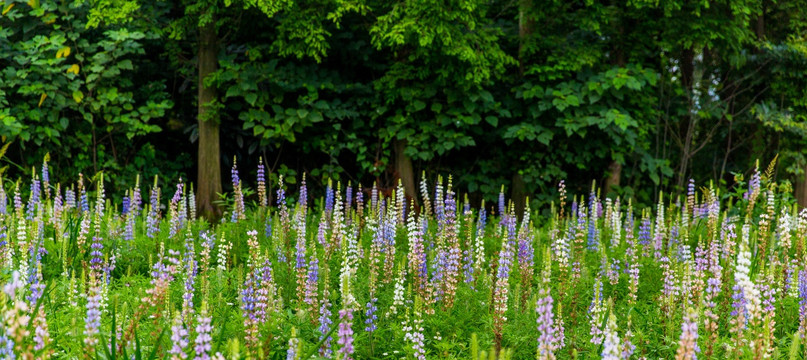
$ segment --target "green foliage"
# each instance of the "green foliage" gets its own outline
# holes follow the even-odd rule
[[[216,94],[205,116],[220,122],[222,163],[225,169],[233,155],[239,158],[261,153],[275,172],[312,174],[317,181],[337,175],[390,188],[397,183],[397,158],[412,162],[413,172],[458,172],[457,185],[472,192],[473,201],[494,200],[502,184],[525,194],[538,204],[547,202],[562,177],[576,190],[588,188],[589,177],[607,183],[612,195],[635,195],[641,204],[652,204],[661,188],[684,190],[685,179],[714,178],[724,185],[758,159],[780,155],[781,167],[777,174],[799,182],[807,166],[807,90],[805,78],[807,14],[799,3],[746,0],[730,3],[636,0],[623,3],[550,1],[316,0],[190,0],[166,3],[131,0],[60,1],[4,3],[0,20],[0,136],[16,141],[6,160],[15,174],[25,173],[49,151],[57,166],[76,171],[148,171],[172,176],[196,170],[189,159],[198,149],[198,63],[201,30],[212,27],[218,68],[203,80]],[[396,146],[403,146],[403,157],[395,153]]]
[[[40,146],[58,146],[61,151],[51,151],[55,163],[80,171],[90,169],[119,169],[139,152],[133,141],[161,130],[154,120],[163,118],[173,105],[167,94],[164,81],[143,79],[143,75],[151,73],[150,65],[139,62],[146,54],[144,44],[159,38],[159,33],[141,23],[99,26],[98,22],[88,22],[88,17],[95,18],[109,11],[107,3],[100,4],[101,8],[94,8],[82,1],[59,3],[50,1],[14,5],[0,20],[0,65],[3,69],[0,78],[0,104],[3,108],[0,130],[0,137],[19,140],[20,147],[40,159],[45,153]]]

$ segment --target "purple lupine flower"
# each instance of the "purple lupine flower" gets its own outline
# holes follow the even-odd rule
[[[296,360],[301,355],[297,353],[297,352],[299,345],[299,340],[296,336],[295,332],[293,329],[292,335],[293,336],[289,339],[286,360]]]
[[[130,200],[128,196],[124,196],[122,202],[122,208],[121,215],[125,216],[126,215],[129,213],[130,204]]]
[[[442,227],[444,223],[445,211],[445,201],[443,193],[442,177],[438,176],[438,180],[435,189],[435,201],[434,199],[435,207],[435,213],[438,224],[438,232],[442,231]]]
[[[376,181],[375,183],[374,181],[371,191],[371,201],[370,206],[371,204],[371,211],[377,209],[378,202],[379,196],[378,190]]]
[[[188,336],[188,332],[181,320],[178,316],[174,322],[173,326],[171,327],[172,335],[171,337],[172,345],[171,349],[168,352],[173,355],[173,358],[186,359],[188,356],[186,352],[186,349],[189,344]]]
[[[319,330],[320,334],[319,339],[321,342],[325,337],[325,336],[329,331],[332,324],[331,316],[330,305],[327,294],[325,294],[324,299],[320,307],[318,321],[320,325]],[[331,346],[331,337],[330,334],[327,339],[325,339],[322,346],[319,350],[319,355],[326,358],[330,358],[332,353]]]
[[[435,301],[439,301],[444,292],[444,283],[446,275],[448,263],[448,252],[442,249],[440,251],[439,249],[433,266],[434,270],[432,273],[432,283],[435,289]]]
[[[352,202],[353,190],[352,186],[349,184],[346,189],[345,201],[344,210],[347,213],[351,212],[350,211],[352,206]]]
[[[349,360],[354,351],[353,342],[354,341],[352,328],[353,310],[349,307],[339,311],[340,322],[338,332],[338,337],[337,344],[342,346],[338,351],[342,359]]]
[[[140,191],[140,179],[139,174],[136,178],[136,182],[134,187],[130,191],[131,195],[130,204],[130,210],[135,214],[133,215],[137,215],[141,209],[142,201],[142,197]]]
[[[424,340],[425,340],[423,322],[419,311],[415,311],[415,317],[413,321],[406,321],[401,325],[404,325],[402,329],[404,332],[404,340],[410,342],[414,353],[414,358],[418,360],[426,360]]]
[[[254,325],[262,324],[267,321],[268,317],[267,309],[270,307],[269,297],[275,287],[272,278],[272,272],[271,263],[267,258],[262,265],[258,267],[252,272],[254,292],[252,298],[253,303],[252,320]],[[257,327],[250,329],[253,331],[257,332]]]
[[[328,216],[330,216],[331,212],[333,211],[334,199],[334,191],[332,187],[332,182],[329,178],[328,183],[328,184],[326,188],[326,192],[324,209],[324,213]]]
[[[662,294],[669,299],[672,299],[680,294],[680,289],[677,283],[674,268],[671,266],[669,257],[663,256],[659,261],[661,265],[660,266],[663,270],[663,285]]]
[[[258,188],[259,202],[261,207],[266,207],[268,202],[266,190],[266,184],[265,169],[262,157],[259,157],[259,162],[257,170],[257,178]]]
[[[799,313],[800,323],[799,330],[802,340],[807,336],[807,270],[801,270],[798,274],[799,306],[800,304]]]
[[[538,315],[537,321],[539,334],[538,341],[538,359],[554,359],[554,351],[558,348],[559,342],[556,332],[556,326],[554,318],[553,305],[554,301],[547,288],[542,288],[539,293],[539,297],[536,304],[536,311]]]
[[[507,310],[507,306],[509,289],[509,282],[510,270],[513,260],[513,242],[515,227],[515,216],[507,216],[508,238],[502,241],[503,244],[500,252],[496,277],[494,288],[494,332],[495,336],[501,336],[505,320],[506,322],[505,314]]]
[[[155,184],[152,188],[150,199],[150,209],[147,218],[147,236],[150,238],[154,238],[159,231],[159,202],[160,190],[157,186],[157,179],[155,176]]]
[[[27,207],[26,220],[32,220],[34,216],[35,212],[35,207],[39,205],[41,188],[39,179],[35,174],[30,187],[31,190]]]
[[[85,329],[84,333],[85,337],[84,342],[89,346],[94,346],[99,340],[95,337],[99,333],[101,312],[100,307],[101,297],[100,290],[94,284],[87,297],[88,302],[86,306]]]
[[[524,236],[519,236],[518,245],[518,260],[520,267],[525,268],[532,268],[534,265],[534,251],[532,243],[533,237],[525,234]]]
[[[211,317],[207,316],[207,309],[203,306],[203,310],[197,318],[198,324],[195,329],[197,334],[195,341],[194,350],[197,358],[203,360],[209,360],[210,356],[212,336]]]
[[[463,250],[463,262],[464,278],[464,282],[471,285],[474,281],[474,258],[470,249]],[[471,286],[472,290],[474,288],[472,284]]]
[[[639,229],[639,233],[638,238],[640,245],[646,246],[650,244],[651,232],[650,234],[651,222],[647,216],[643,216]]]
[[[198,269],[192,253],[190,253],[190,258],[186,262],[185,268],[186,272],[186,276],[184,284],[184,291],[182,296],[183,300],[182,310],[182,318],[183,322],[189,321],[189,317],[193,312],[193,302],[195,279]]]
[[[364,204],[364,196],[360,186],[357,188],[356,197],[356,204],[358,211],[362,211]]]
[[[80,208],[82,212],[87,213],[89,212],[89,207],[88,196],[86,190],[86,188],[82,187],[81,186],[80,201],[79,199],[80,204]]]
[[[749,181],[748,186],[748,191],[743,194],[743,198],[749,201],[753,194],[758,193],[760,189],[761,177],[758,170],[754,172],[754,173]]]
[[[91,256],[90,263],[90,268],[96,272],[100,272],[101,270],[103,259],[103,255],[101,251],[104,247],[101,243],[101,238],[97,235],[93,237],[90,255]]]
[[[72,189],[65,189],[65,203],[67,208],[75,208],[76,206],[75,191]],[[5,205],[4,202],[3,205]]]
[[[7,228],[6,226],[0,226],[0,253],[2,253],[7,250],[5,249],[8,245],[7,236],[6,232]]]
[[[376,303],[378,298],[372,298],[366,305],[367,309],[365,314],[366,318],[365,323],[366,324],[365,331],[372,333],[377,329],[376,323],[377,317],[375,313],[377,310]]]
[[[771,314],[775,311],[775,303],[776,299],[775,297],[776,293],[776,289],[768,284],[758,284],[759,292],[762,296],[762,303],[763,309],[766,313]]]
[[[315,305],[317,299],[318,293],[317,295],[319,276],[319,270],[318,263],[319,261],[315,254],[312,254],[308,265],[308,271],[305,288],[305,295],[304,300],[307,304],[311,305]],[[315,306],[312,310],[316,310]]]
[[[504,186],[502,186],[501,190],[498,197],[498,214],[502,220],[501,219],[501,224],[504,224],[504,219],[506,215],[505,200],[504,190]]]
[[[304,173],[302,179],[302,180],[299,192],[299,199],[298,201],[300,205],[303,209],[305,211],[307,211],[308,199],[308,193],[307,188],[306,177]]]
[[[231,175],[234,191],[234,204],[231,218],[231,222],[236,222],[239,220],[243,220],[245,215],[245,207],[243,194],[242,189],[242,185],[239,176],[236,161],[235,163],[235,159],[231,171]]]
[[[597,227],[597,223],[599,216],[599,208],[600,204],[595,193],[592,188],[589,199],[589,210],[588,229],[587,246],[588,250],[593,251],[598,251],[599,247],[599,231]]]
[[[474,236],[475,237],[483,236],[485,227],[486,225],[486,216],[487,218],[486,210],[483,206],[479,211],[477,223]]]
[[[688,308],[684,315],[684,318],[682,324],[682,332],[679,341],[679,347],[676,354],[676,359],[688,359],[695,360],[697,359],[697,355],[700,351],[697,341],[698,339],[698,314],[693,308]]]
[[[744,290],[742,286],[738,284],[733,287],[734,292],[732,296],[733,301],[732,306],[733,309],[730,314],[733,317],[737,317],[742,314],[743,316],[744,322],[741,326],[743,329],[748,320],[747,307],[747,299],[746,301]]]
[[[45,188],[46,197],[50,198],[49,175],[49,170],[48,166],[47,161],[43,161],[42,170],[42,179],[44,190]]]
[[[258,328],[259,320],[257,312],[258,310],[258,299],[256,295],[256,289],[258,280],[254,271],[250,271],[246,276],[243,290],[241,292],[241,307],[246,335],[246,340],[247,346],[251,347],[258,342]]]
[[[5,334],[1,334],[0,337],[0,356],[4,359],[13,360],[17,358],[14,352],[15,343],[12,338]]]
[[[7,195],[1,180],[0,182],[0,214],[4,214],[3,215],[7,214]]]
[[[306,261],[305,257],[306,253],[306,245],[305,238],[304,234],[300,234],[302,235],[297,236],[295,259],[295,267],[297,270],[304,269],[306,265]]]

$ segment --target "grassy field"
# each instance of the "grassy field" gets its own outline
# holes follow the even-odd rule
[[[636,209],[629,199],[600,199],[596,193],[568,196],[561,181],[558,198],[551,209],[529,209],[517,214],[502,194],[497,204],[472,207],[452,186],[450,178],[422,184],[420,196],[405,198],[400,186],[390,197],[333,182],[322,199],[308,198],[304,180],[295,195],[285,193],[283,183],[267,185],[259,177],[257,190],[246,189],[233,168],[234,192],[228,196],[222,221],[214,225],[197,218],[191,187],[183,183],[158,187],[162,178],[146,184],[134,178],[125,198],[105,198],[103,174],[68,185],[49,184],[47,170],[26,181],[6,182],[0,194],[0,247],[3,289],[0,358],[203,359],[307,359],[568,358],[649,359],[804,358],[803,337],[807,323],[807,270],[805,266],[807,211],[798,212],[787,189],[758,171],[747,183],[739,183],[732,194],[719,194],[707,184],[690,184],[687,194],[661,194],[654,209]]]

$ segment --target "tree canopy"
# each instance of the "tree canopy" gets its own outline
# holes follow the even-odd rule
[[[560,179],[578,190],[588,188],[592,179],[604,183],[604,192],[651,203],[660,189],[682,190],[689,179],[716,179],[722,186],[750,173],[757,161],[779,160],[775,175],[792,183],[803,204],[807,204],[807,89],[806,12],[798,1],[632,1],[617,3],[600,1],[358,0],[196,0],[149,2],[135,0],[5,1],[0,12],[0,137],[13,143],[5,157],[12,173],[25,174],[47,154],[64,174],[102,171],[172,178],[195,173],[199,200],[215,212],[216,193],[231,190],[220,180],[235,158],[243,168],[253,168],[261,157],[274,177],[285,175],[288,180],[307,172],[315,187],[333,177],[368,186],[394,187],[400,177],[411,194],[423,170],[431,177],[452,172],[457,187],[476,200],[494,200],[503,184],[516,198],[528,196],[535,202],[549,202]]]

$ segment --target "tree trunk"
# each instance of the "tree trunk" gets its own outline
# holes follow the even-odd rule
[[[516,217],[520,218],[524,212],[526,204],[526,199],[527,195],[526,188],[526,184],[522,176],[516,171],[512,178],[511,201],[512,201],[515,209]]]
[[[608,195],[612,191],[613,187],[620,185],[622,166],[618,161],[612,160],[608,167],[608,175],[605,180],[604,187],[604,195]]]
[[[802,168],[805,172],[801,177],[796,183],[795,188],[795,196],[798,204],[800,208],[807,208],[807,164]]]
[[[198,130],[199,136],[197,184],[197,207],[199,214],[212,222],[221,215],[221,210],[214,202],[222,191],[220,161],[219,117],[216,109],[211,107],[217,96],[215,86],[204,86],[204,79],[210,74],[216,71],[217,63],[218,41],[215,24],[215,20],[210,20],[207,24],[199,28],[198,69]]]
[[[395,140],[394,144],[395,158],[395,170],[397,175],[401,180],[404,188],[405,194],[413,203],[417,197],[415,185],[415,177],[411,158],[405,154],[405,150],[407,146],[407,140]]]

